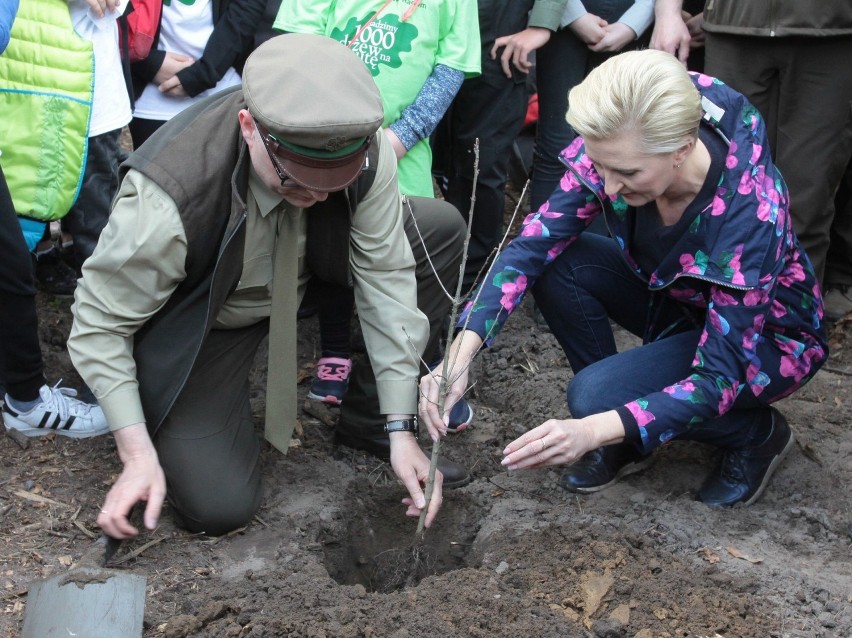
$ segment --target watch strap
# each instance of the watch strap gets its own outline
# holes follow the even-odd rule
[[[384,430],[386,433],[397,432],[412,432],[416,437],[419,433],[419,426],[416,418],[410,418],[406,419],[397,419],[389,421],[385,423]]]

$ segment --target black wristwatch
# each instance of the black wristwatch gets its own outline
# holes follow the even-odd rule
[[[412,432],[417,438],[419,435],[419,428],[417,419],[414,416],[413,418],[392,420],[387,422],[384,427],[384,431],[387,433],[396,432]]]

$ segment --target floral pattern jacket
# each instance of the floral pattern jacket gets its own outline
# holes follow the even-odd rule
[[[561,153],[561,159],[568,168],[556,190],[540,209],[527,217],[518,236],[504,249],[458,324],[476,332],[489,344],[528,290],[547,267],[598,215],[603,214],[612,237],[619,245],[630,268],[647,282],[650,290],[697,309],[706,319],[692,365],[692,373],[680,382],[630,402],[625,406],[638,425],[644,451],[649,451],[694,425],[726,413],[745,387],[768,404],[802,387],[816,372],[828,355],[824,326],[822,297],[812,266],[791,228],[786,185],[771,159],[762,118],[746,98],[712,77],[700,74],[690,74],[702,97],[703,119],[728,141],[726,161],[714,198],[698,216],[678,244],[651,275],[643,272],[631,255],[626,202],[619,196],[606,196],[601,178],[586,155],[584,141],[579,137]]]

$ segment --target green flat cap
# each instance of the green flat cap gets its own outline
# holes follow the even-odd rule
[[[252,115],[273,137],[287,145],[290,150],[320,157],[327,153],[332,156],[357,146],[377,131],[383,120],[383,110],[380,93],[367,68],[357,55],[335,40],[324,36],[304,34],[285,34],[268,39],[249,56],[242,74],[243,90],[247,106]]]

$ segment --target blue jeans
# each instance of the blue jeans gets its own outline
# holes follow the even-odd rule
[[[568,408],[574,418],[581,418],[613,409],[682,380],[692,373],[692,363],[702,330],[703,318],[692,309],[673,300],[655,301],[645,282],[629,269],[616,243],[607,237],[585,233],[556,259],[535,284],[532,291],[538,306],[564,351],[575,375],[567,390]],[[695,426],[677,438],[702,441],[721,447],[734,448],[752,445],[763,441],[772,429],[770,409],[745,387],[728,413],[701,426]],[[647,342],[641,346],[618,354],[610,319]],[[672,325],[676,326],[661,335],[655,331]]]

